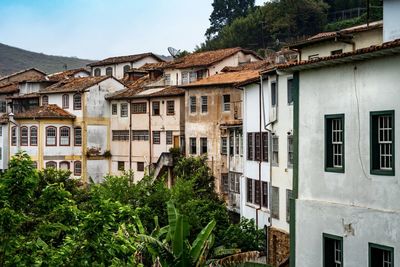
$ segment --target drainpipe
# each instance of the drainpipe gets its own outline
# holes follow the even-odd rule
[[[152,163],[152,136],[151,119],[151,107],[150,98],[148,98],[149,112],[148,114],[149,118],[148,126],[149,130],[149,158],[150,156],[149,161],[149,165],[153,164]]]
[[[129,99],[129,109],[127,110],[131,111],[129,113],[129,163],[130,175],[133,176],[131,175],[132,171],[132,111],[131,109],[132,105],[132,101],[133,100]],[[131,177],[131,181],[132,179],[134,177]]]

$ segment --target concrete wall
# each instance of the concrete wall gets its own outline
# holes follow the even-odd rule
[[[384,0],[383,14],[384,28],[384,42],[392,41],[400,38],[400,16],[399,18],[400,10],[400,4],[398,1],[394,0]]]
[[[362,62],[300,72],[299,155],[299,199],[296,205],[296,266],[321,266],[321,256],[322,232],[344,236],[344,266],[366,266],[368,247],[368,241],[395,247],[395,257],[400,253],[398,225],[400,213],[399,200],[400,176],[382,176],[370,174],[370,111],[395,110],[396,114],[400,109],[398,85],[400,81],[398,74],[400,56],[396,55]],[[324,114],[345,114],[345,173],[324,172]],[[346,237],[346,233],[343,228],[343,223],[352,225],[355,230],[353,236]],[[400,160],[396,157],[395,166],[396,171],[400,168]],[[400,151],[400,143],[396,142],[394,151]],[[395,122],[395,130],[400,127],[398,118]],[[395,140],[400,138],[397,130]]]

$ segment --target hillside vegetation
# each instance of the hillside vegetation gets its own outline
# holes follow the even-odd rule
[[[34,67],[38,69],[47,73],[52,73],[61,71],[65,70],[65,66],[69,69],[79,68],[84,67],[89,63],[94,61],[72,57],[52,56],[39,53],[32,52],[0,43],[0,76],[4,76],[21,70]]]

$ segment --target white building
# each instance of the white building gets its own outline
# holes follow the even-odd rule
[[[125,56],[111,57],[103,60],[88,64],[91,69],[91,75],[94,76],[104,76],[104,75],[117,77],[117,79],[121,79],[125,77],[126,72],[133,68],[139,68],[148,63],[154,63],[163,62],[164,60],[152,53],[144,53],[138,54]]]

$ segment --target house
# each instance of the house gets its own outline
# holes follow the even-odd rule
[[[141,180],[146,172],[149,173],[150,168],[155,164],[163,152],[168,152],[171,147],[179,148],[184,146],[184,90],[171,86],[158,85],[161,78],[163,77],[157,76],[151,71],[138,78],[138,75],[130,71],[130,81],[123,82],[130,87],[107,98],[111,106],[111,127],[110,131],[111,135],[111,173],[120,175],[122,171],[129,170],[133,170],[135,182]]]
[[[239,203],[239,181],[243,171],[243,166],[242,162],[243,154],[242,106],[243,94],[240,84],[250,80],[258,80],[259,77],[258,70],[243,70],[221,73],[217,74],[189,84],[180,86],[185,89],[185,132],[186,154],[188,156],[206,155],[211,172],[216,178],[216,186],[217,192],[227,194],[230,201],[230,208],[235,211],[238,211]]]
[[[163,67],[164,71],[165,83],[171,85],[183,85],[191,83],[204,78],[212,76],[221,72],[223,68],[228,66],[235,67],[239,65],[261,60],[261,57],[257,55],[254,51],[248,50],[238,47],[234,48],[230,48],[211,51],[193,53],[168,63]]]
[[[290,206],[291,214],[290,230],[291,234],[291,266],[395,266],[400,254],[400,239],[399,176],[397,172],[400,166],[400,161],[395,155],[400,147],[396,140],[400,137],[396,129],[399,124],[396,114],[400,111],[398,70],[400,66],[400,39],[385,39],[384,43],[318,59],[288,64],[278,67],[278,71],[293,75],[294,114],[293,119],[294,162],[293,173],[293,199]],[[384,32],[393,34],[393,38],[398,38],[398,13],[386,12],[390,3],[390,10],[400,10],[400,2],[384,1]]]
[[[104,76],[102,75],[113,76],[119,79],[124,78],[126,72],[132,68],[138,68],[142,67],[145,63],[156,63],[165,61],[158,56],[152,53],[144,53],[140,54],[112,57],[102,60],[88,64],[88,67],[90,67],[90,72],[92,76]]]

